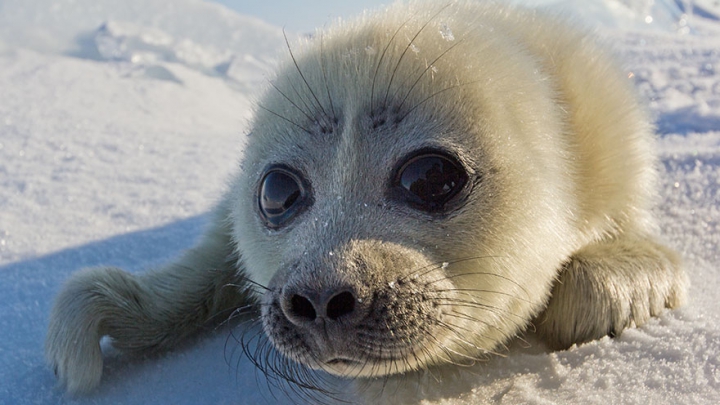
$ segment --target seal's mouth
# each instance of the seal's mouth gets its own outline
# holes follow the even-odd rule
[[[360,365],[361,363],[362,362],[356,360],[345,358],[335,358],[325,361],[325,364],[331,366],[345,366],[345,367],[349,366]]]
[[[333,357],[331,359],[321,362],[318,368],[335,375],[346,377],[365,376],[376,376],[378,369],[382,369],[383,362],[368,358],[367,359],[363,359],[344,357]]]

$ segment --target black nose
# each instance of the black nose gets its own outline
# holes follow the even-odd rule
[[[355,294],[348,290],[342,290],[317,293],[306,291],[285,294],[282,308],[289,320],[297,325],[314,322],[318,317],[327,319],[332,321],[336,321],[347,315],[351,315],[355,310],[356,301],[357,301]]]

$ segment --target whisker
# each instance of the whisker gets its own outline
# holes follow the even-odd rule
[[[432,21],[450,5],[450,3],[448,3],[439,10],[438,12],[431,16],[417,32],[407,45],[400,56],[396,64],[389,81],[387,87],[384,101],[384,105],[386,106],[390,90],[396,74],[402,61],[408,50],[410,50],[414,42],[417,38]]]
[[[461,319],[473,321],[474,322],[481,323],[499,332],[503,332],[503,330],[497,326],[485,321],[468,316],[464,314],[459,313],[452,311],[445,314],[449,316]],[[477,347],[474,345],[472,346],[477,349],[490,354],[499,356],[504,357],[504,355],[494,350],[486,349]],[[473,333],[477,335],[477,331],[467,331]],[[501,344],[506,351],[507,347],[503,344]]]
[[[477,80],[450,86],[436,92],[425,98],[416,104],[410,109],[401,117],[400,116],[400,121],[402,121],[416,109],[423,104],[438,95],[447,91],[465,86],[471,84],[476,83],[482,80]]]
[[[471,297],[475,297],[471,293],[482,293],[502,295],[514,298],[522,301],[526,303],[532,304],[532,302],[521,298],[509,293],[484,289],[455,288],[449,289],[442,289],[434,290],[433,292],[441,293],[454,292],[460,292]]]
[[[277,351],[267,337],[261,327],[262,320],[258,317],[246,321],[248,323],[239,337],[232,333],[232,338],[238,342],[243,354],[255,367],[257,385],[263,385],[259,378],[261,374],[264,378],[264,383],[271,396],[277,400],[276,392],[281,392],[292,401],[300,399],[304,402],[329,404],[342,403],[350,403],[339,394],[344,391],[331,389],[335,385],[321,374],[314,373],[311,369],[292,360]]]
[[[495,277],[509,282],[522,291],[528,299],[523,299],[519,297],[514,297],[522,300],[525,302],[531,303],[530,299],[530,295],[528,291],[521,284],[514,280],[508,277],[501,275],[489,272],[469,272],[465,273],[453,274],[445,277],[448,279],[452,279],[457,277],[474,276],[484,276]],[[436,281],[431,283],[438,282]]]
[[[220,311],[214,314],[208,318],[208,322],[214,323],[218,318],[224,317],[224,319],[216,325],[214,329],[217,330],[228,325],[236,319],[248,314],[252,313],[256,310],[256,306],[254,304],[250,304],[242,307]],[[229,311],[230,313],[229,315],[225,316]],[[245,322],[244,320],[241,324]]]
[[[434,271],[444,267],[465,262],[487,259],[501,259],[505,256],[478,256],[476,257],[471,257],[440,263],[434,263],[424,266],[397,279],[403,282],[415,277],[422,277]],[[454,274],[444,275],[436,280],[430,281],[424,284],[428,286],[449,279],[472,276],[480,276],[495,277],[511,283],[523,292],[527,299],[516,297],[515,298],[523,300],[525,302],[531,302],[529,292],[518,282],[508,277],[490,272],[479,272],[467,272]],[[502,294],[509,294],[496,291],[490,291],[478,290],[478,292],[484,292]]]
[[[506,356],[493,350],[484,349],[477,346],[473,343],[464,338],[462,338],[460,333],[455,329],[460,327],[456,325],[449,323],[442,323],[442,325],[452,331],[454,335],[451,339],[454,339],[455,342],[459,342],[475,350],[472,351],[480,351],[481,354],[491,355],[501,357],[506,357]],[[489,361],[489,356],[474,356],[466,353],[462,353],[454,350],[452,352],[462,357],[475,362]],[[474,331],[468,331],[472,333]]]
[[[317,105],[322,112],[324,117],[327,119],[327,113],[312,88],[309,84],[298,64],[296,59],[293,53],[286,34],[285,30],[283,28],[283,34],[286,45],[294,65],[299,74],[306,86],[312,96],[317,104]]]
[[[313,104],[312,100],[307,100],[307,97],[301,93],[301,92],[295,85],[294,81],[288,81],[288,84],[293,91],[295,95],[302,105],[309,111],[314,111],[315,107],[311,104]],[[321,123],[318,118],[314,118],[310,117],[309,121],[322,127],[325,125]],[[321,118],[324,116],[321,114],[314,114]]]
[[[308,129],[285,117],[265,107],[260,104],[257,104],[258,107],[279,118],[297,127],[307,133],[307,134],[312,135],[313,133]]]
[[[286,99],[289,103],[303,114],[310,122],[314,121],[313,117],[309,113],[308,111],[303,109],[296,104],[294,100],[293,100],[281,90],[279,88],[276,84],[271,81],[268,81],[271,86]],[[291,83],[291,86],[298,96],[301,101],[303,101],[299,94],[297,94],[297,91]],[[305,107],[309,109],[309,105],[308,107],[306,103]]]
[[[469,315],[458,312],[455,310],[450,310],[452,311],[445,312],[444,315],[453,317],[482,324],[486,326],[496,330],[502,332],[502,329],[495,325],[487,321],[473,317]],[[474,330],[469,332],[475,332]]]
[[[327,96],[329,101],[333,119],[337,122],[337,115],[334,106],[333,100],[331,94],[327,77],[327,73],[325,67],[325,60],[323,48],[323,35],[321,32],[320,37],[320,64],[321,70],[323,77],[324,82]]]
[[[483,309],[496,314],[502,314],[508,316],[514,317],[526,323],[526,319],[518,315],[503,309],[493,306],[470,301],[452,298],[446,298],[440,297],[429,299],[439,306],[451,306],[468,308]]]
[[[409,273],[409,274],[403,276],[398,279],[399,280],[405,281],[412,277],[421,277],[426,275],[434,271],[449,265],[456,264],[464,262],[485,259],[498,259],[504,256],[478,256],[476,257],[472,257],[454,260],[453,261],[441,262],[432,263],[421,267],[418,269]],[[487,275],[495,275],[491,273],[487,273]],[[443,276],[443,279],[448,278],[447,276]],[[482,273],[476,273],[479,274],[484,274]],[[437,280],[438,282],[442,280]]]
[[[250,278],[245,277],[243,281],[244,281],[252,285],[260,288],[266,291],[271,291],[271,289],[266,286],[255,281],[250,279]]]
[[[430,63],[427,66],[418,76],[409,89],[406,93],[399,105],[396,107],[398,111],[400,110],[407,100],[409,96],[416,87],[419,82],[425,74],[429,70],[443,57],[450,51],[464,41],[460,39],[451,46],[449,47]],[[400,86],[397,91],[392,95],[394,100],[400,90],[404,86]]]
[[[394,40],[399,33],[407,24],[410,21],[417,15],[413,14],[406,20],[401,24],[391,37],[380,56],[380,57],[376,66],[371,87],[371,95],[370,99],[371,113],[375,112],[374,111],[374,92],[377,78],[380,67],[385,56],[389,48],[392,44]]]

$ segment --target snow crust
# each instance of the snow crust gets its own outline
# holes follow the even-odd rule
[[[139,271],[162,263],[192,245],[206,222],[206,213],[220,195],[242,149],[253,95],[284,45],[281,29],[215,4],[198,0],[127,0],[120,2],[89,0],[0,0],[0,309],[0,404],[232,404],[291,403],[293,399],[270,388],[240,351],[235,340],[238,329],[220,329],[173,352],[153,359],[109,359],[101,388],[90,396],[72,399],[56,388],[54,376],[44,363],[42,346],[51,302],[63,281],[78,268],[103,264]],[[627,20],[617,10],[631,10],[640,2],[611,0],[584,3],[598,11],[599,31],[614,46],[657,121],[663,185],[657,211],[666,240],[682,254],[692,282],[689,303],[615,339],[606,338],[561,352],[548,353],[530,335],[512,344],[506,353],[438,382],[433,371],[409,376],[404,383],[389,381],[379,402],[441,404],[512,403],[598,403],[720,404],[720,75],[720,24],[712,2],[697,1],[691,17],[682,26],[682,2],[653,1],[669,18],[654,12],[657,29],[636,24],[642,13]],[[351,391],[341,380],[338,390]]]

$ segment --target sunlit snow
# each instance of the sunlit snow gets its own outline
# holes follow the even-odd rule
[[[236,341],[242,327],[215,331],[170,353],[152,359],[127,359],[110,352],[101,387],[88,397],[67,398],[43,360],[43,341],[51,302],[61,283],[79,268],[104,264],[139,272],[168,260],[193,244],[207,221],[207,212],[221,194],[243,148],[253,98],[284,47],[283,29],[251,15],[252,7],[242,13],[202,0],[0,0],[0,317],[0,404],[257,404],[292,403],[294,393],[281,394],[267,384],[241,352]],[[600,0],[524,0],[542,7],[560,7],[576,15],[613,45],[657,123],[662,200],[656,209],[665,239],[682,254],[692,282],[689,303],[615,339],[608,338],[551,354],[530,337],[512,343],[502,356],[489,355],[487,362],[460,370],[449,379],[437,380],[432,372],[412,376],[407,384],[388,384],[381,400],[392,403],[461,404],[494,403],[609,403],[720,404],[720,54],[720,6],[713,0],[682,1]],[[450,24],[437,34],[451,42],[457,34]],[[352,386],[338,382],[341,392],[351,392]]]

